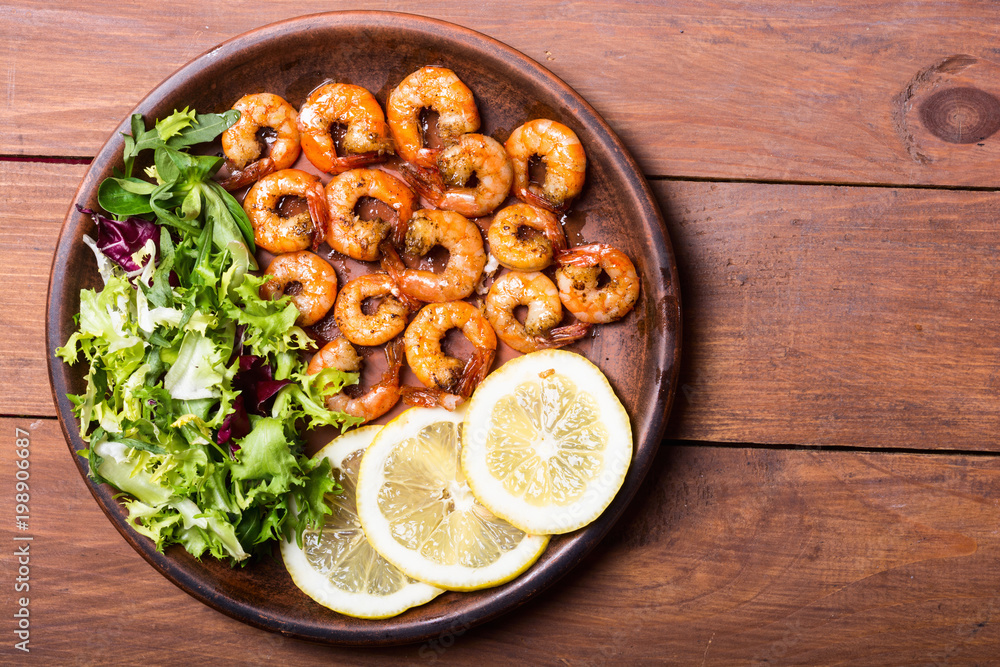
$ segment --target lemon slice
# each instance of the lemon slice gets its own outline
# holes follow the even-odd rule
[[[569,532],[591,523],[606,509],[623,483],[632,455],[632,437],[629,417],[603,373],[583,356],[564,350],[542,350],[513,359],[488,376],[473,393],[466,415],[463,436],[462,468],[475,496],[495,514],[528,533],[558,534]]]
[[[454,590],[472,590],[498,585],[510,580],[528,568],[544,552],[549,536],[529,535],[493,515],[475,499],[464,480],[460,467],[462,414],[438,408],[411,408],[381,429],[362,459],[357,490],[359,516],[371,543],[381,555],[411,577],[439,587]]]
[[[370,545],[357,517],[355,502],[355,490],[358,468],[363,453],[377,433],[381,430],[381,426],[364,426],[335,439],[314,456],[329,458],[333,474],[342,487],[342,493],[328,495],[326,499],[334,512],[326,517],[322,531],[306,530],[302,548],[287,540],[281,543],[281,553],[286,567],[296,586],[320,604],[340,613],[359,618],[375,619],[392,617],[411,607],[423,604],[440,594],[442,590],[411,579],[380,556]]]

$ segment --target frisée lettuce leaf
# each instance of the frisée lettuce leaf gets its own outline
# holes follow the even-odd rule
[[[68,364],[87,363],[86,391],[71,398],[93,478],[121,490],[133,529],[154,541],[158,550],[177,543],[198,558],[205,554],[243,564],[254,554],[268,552],[273,539],[300,537],[307,526],[317,527],[329,511],[323,496],[336,491],[327,460],[315,461],[303,455],[302,431],[326,424],[346,429],[361,420],[325,409],[325,398],[358,381],[357,375],[328,369],[315,376],[307,375],[301,354],[314,343],[295,323],[298,312],[287,296],[270,302],[258,296],[263,278],[254,275],[252,236],[239,204],[213,180],[219,158],[187,154],[187,146],[214,139],[239,117],[233,114],[200,114],[184,109],[146,129],[141,117],[133,117],[132,134],[126,136],[125,171],[101,183],[98,200],[111,217],[89,211],[98,226],[98,241],[86,237],[105,283],[102,290],[81,290],[79,326],[56,354]],[[143,150],[153,150],[152,182],[132,175],[135,160]]]

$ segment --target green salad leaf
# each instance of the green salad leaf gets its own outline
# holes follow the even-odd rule
[[[187,153],[187,147],[213,139],[238,119],[238,112],[199,114],[185,108],[147,128],[141,116],[134,116],[125,143],[123,172],[101,183],[98,201],[117,221],[93,213],[96,222],[117,225],[117,255],[106,255],[99,243],[87,237],[105,282],[103,290],[81,290],[79,326],[56,355],[68,363],[87,362],[86,390],[71,398],[93,479],[113,485],[125,495],[130,524],[162,549],[178,543],[196,557],[207,555],[243,564],[251,555],[269,551],[273,539],[300,537],[307,527],[317,527],[329,511],[323,496],[336,491],[327,462],[305,457],[302,431],[326,424],[347,429],[361,420],[325,408],[325,398],[357,380],[357,375],[328,369],[314,376],[306,375],[302,353],[314,343],[295,323],[298,311],[287,297],[269,302],[258,295],[264,278],[255,275],[251,227],[239,203],[212,179],[222,161],[217,157]],[[154,151],[148,181],[132,175],[137,160],[148,150]],[[132,222],[146,227],[129,250],[131,263],[120,257]],[[155,213],[158,239],[148,221],[129,217]],[[242,434],[236,424],[240,415],[249,425]]]
[[[230,241],[240,240],[253,252],[255,248],[252,227],[242,207],[225,189],[211,179],[223,164],[223,158],[213,155],[193,155],[184,150],[193,145],[213,140],[239,119],[239,112],[234,110],[221,114],[199,114],[186,108],[158,121],[153,130],[147,130],[140,114],[132,117],[132,135],[125,135],[124,172],[101,183],[98,190],[98,202],[103,209],[116,216],[131,216],[155,213],[160,223],[192,235],[200,228],[195,222],[203,216],[214,223],[212,238],[217,248],[225,248]],[[153,165],[147,172],[154,177],[156,183],[143,180],[132,175],[137,157],[145,150],[153,150]]]

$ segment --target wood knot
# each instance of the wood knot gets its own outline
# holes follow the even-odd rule
[[[980,142],[1000,130],[1000,101],[996,96],[974,87],[950,87],[935,93],[920,104],[919,113],[921,122],[928,131],[941,140],[949,143],[964,144]]]

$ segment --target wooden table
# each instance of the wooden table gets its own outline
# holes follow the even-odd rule
[[[637,157],[659,200],[680,265],[685,324],[681,382],[664,445],[639,495],[607,540],[557,586],[515,612],[477,629],[459,628],[425,644],[375,650],[335,649],[292,640],[240,624],[192,599],[161,577],[128,547],[101,513],[73,466],[55,418],[45,367],[43,315],[51,258],[63,215],[91,156],[139,99],[175,69],[222,40],[275,20],[318,11],[359,8],[348,2],[36,2],[0,4],[3,93],[0,109],[0,269],[6,295],[0,303],[0,481],[2,658],[65,663],[263,662],[304,664],[514,660],[558,664],[666,661],[680,663],[960,663],[994,659],[1000,636],[1000,506],[1000,330],[997,326],[1000,140],[1000,11],[990,3],[714,2],[710,1],[549,3],[399,2],[366,5],[429,15],[484,32],[541,62],[592,102]],[[15,649],[14,487],[16,429],[30,432],[30,657]]]

